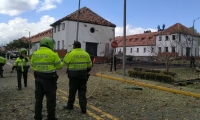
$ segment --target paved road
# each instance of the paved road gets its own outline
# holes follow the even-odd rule
[[[177,120],[187,119],[198,120],[200,119],[199,115],[200,111],[199,107],[200,103],[199,99],[178,94],[170,93],[154,89],[146,88],[143,87],[143,91],[136,91],[129,89],[124,88],[131,87],[135,86],[125,83],[97,77],[91,76],[88,82],[88,89],[87,93],[88,103],[88,110],[86,115],[81,114],[78,102],[76,99],[75,105],[75,109],[71,111],[66,111],[61,108],[65,105],[67,100],[68,92],[68,79],[66,73],[65,74],[66,68],[65,66],[63,69],[58,71],[59,77],[58,87],[57,94],[57,103],[56,112],[58,117],[62,120],[70,119],[71,120],[82,120],[80,119],[89,120],[101,119],[108,120],[118,119],[123,120],[143,120],[158,120],[162,119]],[[34,81],[33,72],[31,69],[28,78],[28,87],[26,88],[23,87],[21,91],[18,91],[17,88],[16,71],[10,77],[11,64],[15,60],[8,60],[8,63],[5,67],[5,77],[7,78],[0,79],[0,120],[29,120],[33,119],[34,111]],[[121,75],[108,72],[110,66],[107,64],[95,64],[90,74],[94,75],[94,73],[99,72],[122,78]],[[145,82],[157,85],[163,85],[171,88],[175,88],[174,86],[164,84],[155,82],[140,80],[140,82]],[[44,98],[43,109],[43,115],[46,119],[46,109],[45,100]],[[191,91],[195,93],[194,89],[190,89],[183,87],[175,87],[178,89]],[[124,80],[128,79],[132,80],[132,78],[123,78]],[[196,92],[199,93],[200,91]]]

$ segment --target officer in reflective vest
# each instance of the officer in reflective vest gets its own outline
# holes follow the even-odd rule
[[[69,81],[69,92],[68,101],[66,106],[64,106],[64,109],[72,110],[73,109],[73,105],[75,100],[75,96],[78,89],[79,103],[81,110],[82,113],[86,113],[86,107],[87,103],[86,94],[87,85],[86,87],[89,72],[90,72],[92,66],[92,62],[91,61],[90,56],[88,53],[81,49],[81,43],[77,41],[75,41],[73,45],[73,49],[70,53],[66,54],[64,58],[64,62],[67,66],[68,75]]]
[[[3,78],[4,78],[3,73],[4,69],[3,71],[3,67],[6,63],[6,59],[5,58],[0,56],[0,77]]]
[[[19,90],[21,90],[21,80],[23,74],[24,83],[24,87],[27,87],[27,78],[28,70],[30,66],[29,58],[27,56],[27,50],[24,48],[23,47],[20,51],[20,55],[16,60],[12,68],[11,72],[11,74],[16,67],[17,73],[18,89]]]
[[[42,106],[44,94],[46,96],[47,102],[47,106],[48,120],[57,120],[56,115],[55,117],[56,102],[56,98],[57,82],[58,76],[56,72],[57,69],[62,69],[63,65],[63,62],[61,62],[60,58],[56,52],[53,51],[55,42],[53,38],[47,37],[45,37],[41,39],[40,44],[40,49],[34,52],[31,58],[31,67],[32,67],[34,71],[35,83],[35,100],[36,98],[35,107],[35,112],[34,119],[37,120],[42,120]]]

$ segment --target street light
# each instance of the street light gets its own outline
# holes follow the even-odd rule
[[[28,47],[28,55],[30,55],[30,30],[29,32],[29,37],[28,42],[29,46]],[[25,31],[27,31],[26,29]]]
[[[78,35],[79,29],[79,25],[80,13],[80,0],[79,0],[78,9],[78,14],[77,27],[76,37],[76,41],[78,41]]]
[[[193,37],[195,32],[194,23],[195,25],[195,20],[199,19],[200,17],[199,17],[193,20],[193,27],[192,25],[193,30],[192,41],[191,53],[192,55],[193,45]]]

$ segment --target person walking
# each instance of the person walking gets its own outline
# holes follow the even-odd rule
[[[6,63],[6,59],[5,58],[0,56],[0,77],[3,78],[4,78],[3,73],[4,69],[3,71],[3,67]]]
[[[194,58],[193,54],[191,54],[190,63],[190,67],[191,69],[193,65],[195,68],[195,56]]]
[[[20,55],[16,60],[14,63],[13,68],[12,66],[11,74],[15,68],[17,71],[17,78],[18,86],[18,90],[21,90],[21,82],[22,76],[23,74],[24,83],[24,87],[27,87],[27,80],[28,70],[30,66],[29,58],[27,56],[27,50],[24,48],[23,47],[20,51]]]
[[[112,68],[114,67],[114,71],[116,71],[116,64],[117,58],[115,54],[114,56],[114,63],[113,60],[113,56],[111,62],[110,66],[111,64],[110,68],[110,72],[112,72]]]
[[[87,85],[88,75],[92,67],[92,62],[89,54],[83,50],[81,48],[81,44],[79,41],[75,41],[73,44],[73,50],[67,54],[65,55],[63,63],[67,65],[68,76],[69,80],[69,92],[68,101],[66,106],[64,106],[64,109],[72,110],[73,109],[73,105],[75,101],[75,96],[78,89],[79,104],[81,109],[81,111],[84,115],[85,114],[87,109],[86,107],[87,105],[86,93],[87,89]]]
[[[57,69],[62,69],[63,65],[63,63],[56,52],[54,52],[54,48],[55,42],[53,38],[47,37],[45,37],[40,40],[40,49],[34,52],[31,58],[31,67],[32,67],[34,71],[35,83],[35,101],[36,99],[35,106],[35,110],[34,119],[37,120],[42,120],[43,116],[42,115],[42,107],[44,95],[45,95],[47,100],[46,104],[48,116],[48,120],[58,120],[58,119],[55,114],[56,108],[56,99],[57,81],[58,77],[59,77],[56,72]]]

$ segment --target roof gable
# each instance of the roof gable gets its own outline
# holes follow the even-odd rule
[[[79,21],[84,23],[88,23],[95,24],[99,25],[112,27],[116,27],[116,25],[103,18],[94,12],[89,9],[90,8],[84,7],[80,9],[80,12]],[[78,21],[78,10],[76,10],[76,11],[64,17],[50,25],[53,26],[59,24],[64,21],[66,20],[71,21]]]
[[[178,33],[191,35],[200,36],[200,34],[192,32],[194,31],[190,29],[179,23],[177,23],[171,26],[165,30],[160,33],[163,34],[173,34]]]

